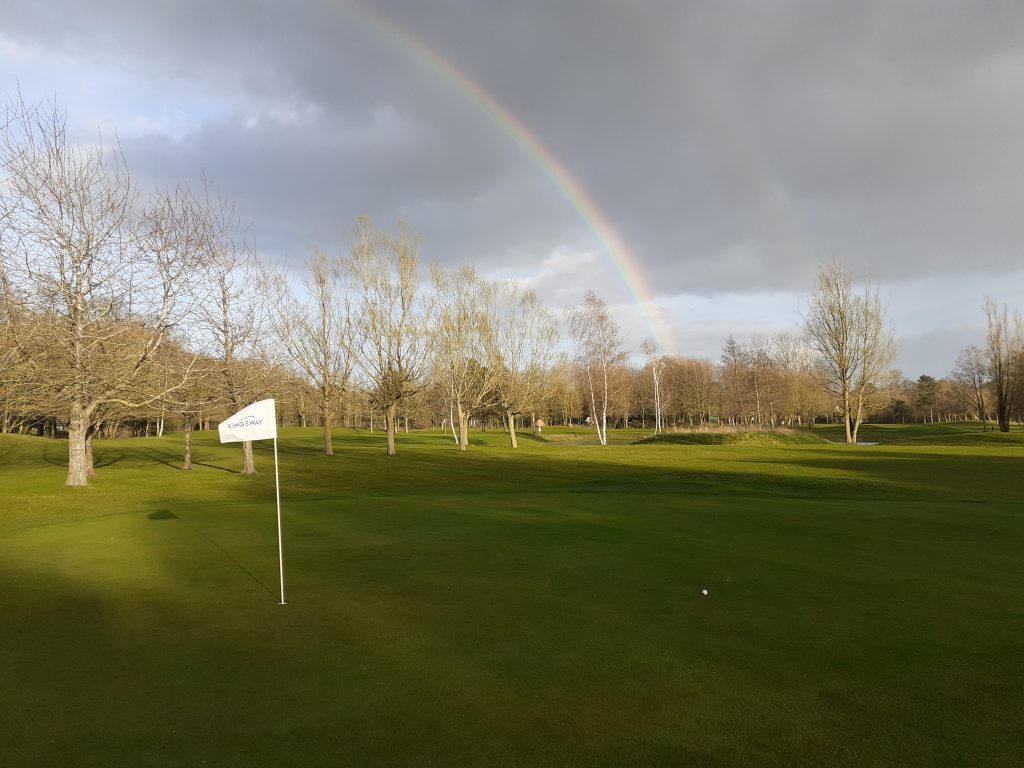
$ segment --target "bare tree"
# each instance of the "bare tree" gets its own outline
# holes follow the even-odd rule
[[[608,312],[606,303],[590,290],[585,293],[583,303],[566,311],[570,331],[575,343],[577,361],[587,381],[591,407],[591,414],[600,444],[607,445],[607,422],[608,406],[614,379],[614,369],[625,361],[626,355],[621,349],[622,341],[619,328]]]
[[[940,389],[940,382],[930,375],[922,374],[914,384],[913,403],[920,411],[924,423],[935,422],[935,408]]]
[[[672,358],[666,371],[669,389],[674,389],[677,393],[677,399],[683,413],[692,424],[695,419],[699,425],[712,416],[715,371],[712,362],[706,359],[688,358]]]
[[[852,281],[839,262],[834,261],[819,270],[817,285],[811,295],[809,308],[803,318],[804,331],[809,344],[819,356],[826,389],[840,401],[844,420],[847,444],[854,444],[867,406],[878,390],[880,379],[895,358],[895,343],[893,330],[885,325],[885,310],[876,291],[865,281],[863,295],[855,295]]]
[[[265,280],[273,298],[271,317],[277,335],[292,362],[318,393],[320,414],[323,422],[325,455],[333,455],[331,430],[334,417],[334,404],[347,387],[352,370],[349,305],[346,287],[342,281],[340,268],[319,251],[315,251],[306,264],[308,275],[302,282],[301,296],[289,283],[285,274],[267,272]]]
[[[759,334],[754,334],[749,342],[743,346],[744,357],[750,376],[749,380],[755,406],[754,416],[759,427],[774,427],[776,422],[776,409],[777,373],[772,355],[772,344],[769,339]]]
[[[139,213],[137,197],[119,152],[106,152],[101,142],[91,147],[76,146],[68,140],[65,117],[55,106],[31,107],[21,102],[8,103],[0,153],[0,165],[6,181],[0,188],[5,260],[5,279],[26,298],[25,310],[46,328],[50,343],[32,359],[48,363],[34,378],[65,408],[69,437],[69,465],[66,485],[85,486],[92,471],[89,448],[100,409],[117,404],[135,407],[156,401],[162,393],[141,391],[139,386],[168,333],[178,319],[201,253],[195,242],[195,225],[187,189],[155,194]]]
[[[495,382],[495,390],[498,403],[504,413],[512,448],[518,448],[515,427],[515,417],[527,412],[531,413],[531,426],[536,430],[537,417],[536,412],[553,393],[554,383],[550,369],[557,359],[559,335],[556,318],[542,304],[534,291],[511,281],[497,287],[494,293],[492,348],[492,364],[498,375]]]
[[[461,451],[468,448],[468,424],[472,413],[494,406],[497,401],[496,382],[501,371],[493,362],[495,328],[492,308],[495,286],[477,275],[471,266],[448,272],[435,265],[431,270],[437,308],[433,319],[435,368],[438,378],[445,383],[458,423],[458,444]]]
[[[431,339],[428,329],[431,307],[421,292],[418,265],[420,241],[401,223],[397,234],[392,234],[378,230],[369,217],[360,217],[354,232],[354,242],[350,256],[345,263],[353,285],[353,296],[351,349],[355,365],[364,377],[373,402],[385,412],[388,455],[395,455],[395,429],[399,404],[422,388],[431,350]]]
[[[644,356],[652,376],[655,416],[655,434],[660,434],[663,430],[662,418],[663,408],[661,387],[663,374],[667,363],[667,359],[653,339],[647,338],[641,344],[640,351]]]
[[[607,412],[614,429],[617,425],[624,429],[629,427],[629,418],[633,413],[636,405],[634,381],[635,377],[635,371],[626,361],[626,354],[622,359],[611,367],[608,376],[609,385],[608,408]]]
[[[988,417],[986,392],[989,374],[989,369],[985,353],[975,346],[971,345],[960,351],[953,373],[953,378],[970,392],[984,431],[988,426],[987,421]]]
[[[987,336],[988,372],[994,391],[997,422],[1000,433],[1009,431],[1016,390],[1020,385],[1024,371],[1024,320],[1019,313],[1015,312],[1011,320],[1006,306],[999,307],[991,298],[985,300],[984,308],[987,322]]]
[[[756,423],[757,427],[774,426],[777,419],[777,404],[779,384],[778,370],[773,357],[773,349],[771,340],[755,333],[748,343],[739,343],[730,335],[724,344],[722,350],[720,373],[722,404],[729,414],[732,421],[748,425]]]
[[[192,451],[192,434],[197,424],[201,424],[204,418],[221,407],[224,401],[219,361],[203,356],[199,357],[187,351],[184,345],[173,340],[161,350],[161,365],[168,376],[184,381],[181,386],[164,394],[160,401],[161,408],[180,416],[183,438],[183,454],[182,471],[193,470]]]
[[[798,335],[789,333],[778,333],[772,339],[772,359],[778,381],[779,395],[788,422],[802,427],[805,423],[812,424],[815,417],[823,408],[825,395],[819,386],[816,365],[813,352],[808,347],[804,338]]]
[[[751,383],[752,378],[745,347],[730,334],[723,344],[718,372],[719,388],[723,417],[728,417],[732,423],[749,424],[749,414],[754,410]]]
[[[18,429],[24,429],[38,410],[43,396],[42,388],[35,376],[36,370],[32,355],[32,345],[27,342],[33,335],[34,316],[27,310],[27,300],[17,294],[10,278],[7,262],[9,255],[3,248],[4,235],[0,232],[0,432],[8,432]],[[5,226],[0,214],[0,230]],[[0,204],[5,199],[0,195]]]
[[[563,426],[571,426],[574,419],[581,417],[585,397],[581,383],[581,373],[578,365],[568,359],[558,360],[549,373],[549,385],[552,392],[551,399],[552,407]]]
[[[262,280],[261,268],[251,247],[237,237],[238,222],[233,207],[225,200],[212,194],[209,185],[204,178],[203,219],[203,238],[206,260],[203,278],[206,291],[200,301],[201,345],[210,357],[218,362],[221,402],[236,411],[263,394],[267,366],[254,364],[267,362],[262,344],[269,308],[269,297]],[[242,445],[242,475],[255,475],[252,443],[245,440]]]

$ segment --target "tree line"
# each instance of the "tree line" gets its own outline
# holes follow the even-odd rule
[[[298,275],[259,260],[232,206],[205,181],[143,192],[137,187],[117,146],[71,142],[65,117],[55,105],[9,101],[0,121],[0,430],[68,436],[68,486],[86,485],[94,472],[91,444],[96,436],[161,433],[169,426],[184,433],[183,468],[191,469],[191,436],[259,397],[275,396],[284,422],[323,427],[323,452],[332,455],[331,426],[383,430],[387,454],[395,454],[397,431],[432,426],[450,430],[453,444],[466,451],[471,425],[506,429],[511,449],[517,447],[517,428],[539,430],[544,423],[589,424],[603,445],[610,426],[767,428],[809,425],[824,419],[845,423],[848,442],[856,442],[858,426],[867,418],[995,418],[1005,432],[1021,398],[1021,319],[988,301],[988,348],[964,350],[953,377],[905,382],[891,368],[896,345],[877,291],[866,283],[860,291],[839,262],[822,266],[799,332],[725,341],[719,360],[667,355],[650,339],[631,355],[607,304],[592,290],[559,318],[524,284],[486,279],[470,267],[450,270],[420,265],[421,239],[404,224],[389,232],[364,216],[354,225],[349,252],[334,256],[315,249]],[[252,446],[242,444],[242,472],[254,472]]]

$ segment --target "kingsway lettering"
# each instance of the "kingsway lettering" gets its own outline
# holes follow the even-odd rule
[[[262,419],[251,417],[247,417],[241,420],[227,423],[227,427],[231,429],[254,426],[258,426],[262,424]]]

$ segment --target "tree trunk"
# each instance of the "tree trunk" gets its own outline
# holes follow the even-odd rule
[[[661,434],[663,431],[663,409],[660,394],[660,381],[656,379],[655,386],[655,428],[656,434]]]
[[[863,418],[863,397],[858,393],[856,405],[856,409],[853,415],[852,430],[852,445],[857,443],[859,428]]]
[[[468,448],[468,427],[469,413],[466,411],[459,405],[457,409],[458,411],[459,429],[459,447],[461,451],[466,451]]]
[[[849,392],[844,386],[843,398],[844,420],[846,436],[846,443],[851,444],[855,441],[852,432],[851,416],[852,418],[850,396]]]
[[[184,426],[185,431],[184,444],[183,470],[190,471],[193,469],[192,463],[191,446],[192,422],[190,418],[186,418]]]
[[[607,418],[609,389],[607,364],[602,369],[603,382],[601,412],[601,416],[599,430],[599,440],[601,445],[607,445]]]
[[[588,383],[590,392],[591,408],[591,416],[600,443],[601,437],[600,423],[597,410],[595,386],[592,377],[589,366],[588,365],[587,371]]]
[[[518,448],[517,438],[516,434],[514,414],[510,411],[507,411],[507,416],[511,447],[514,449]]]
[[[243,464],[241,472],[242,475],[255,475],[256,473],[254,466],[252,443],[251,441],[242,441],[243,460]]]
[[[96,476],[93,457],[93,438],[96,431],[95,426],[91,425],[86,429],[85,450],[85,470],[88,479],[92,479]]]
[[[324,438],[324,454],[328,456],[334,455],[333,451],[331,427],[331,413],[330,409],[329,398],[325,396],[322,402]]]
[[[756,421],[759,428],[762,427],[762,411],[760,398],[759,383],[756,368],[754,369],[753,379],[755,399]]]
[[[997,403],[997,416],[998,430],[1002,433],[1008,433],[1010,430],[1010,421],[1011,417],[1010,410],[1010,405],[1007,397],[1003,394]]]
[[[539,437],[541,433],[539,428],[537,424],[536,412],[532,411],[530,416],[531,420],[531,428],[535,437]]]
[[[69,452],[68,465],[68,473],[65,485],[71,487],[84,487],[88,485],[88,477],[86,463],[86,448],[87,418],[79,406],[73,405],[68,427],[68,448]]]
[[[395,439],[395,420],[397,409],[397,401],[387,405],[385,417],[386,427],[387,445],[386,452],[388,456],[392,456],[396,454]]]

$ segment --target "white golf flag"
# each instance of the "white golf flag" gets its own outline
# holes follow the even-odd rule
[[[252,404],[221,422],[218,428],[221,443],[236,442],[269,439],[277,438],[275,403],[274,399],[265,399]]]

